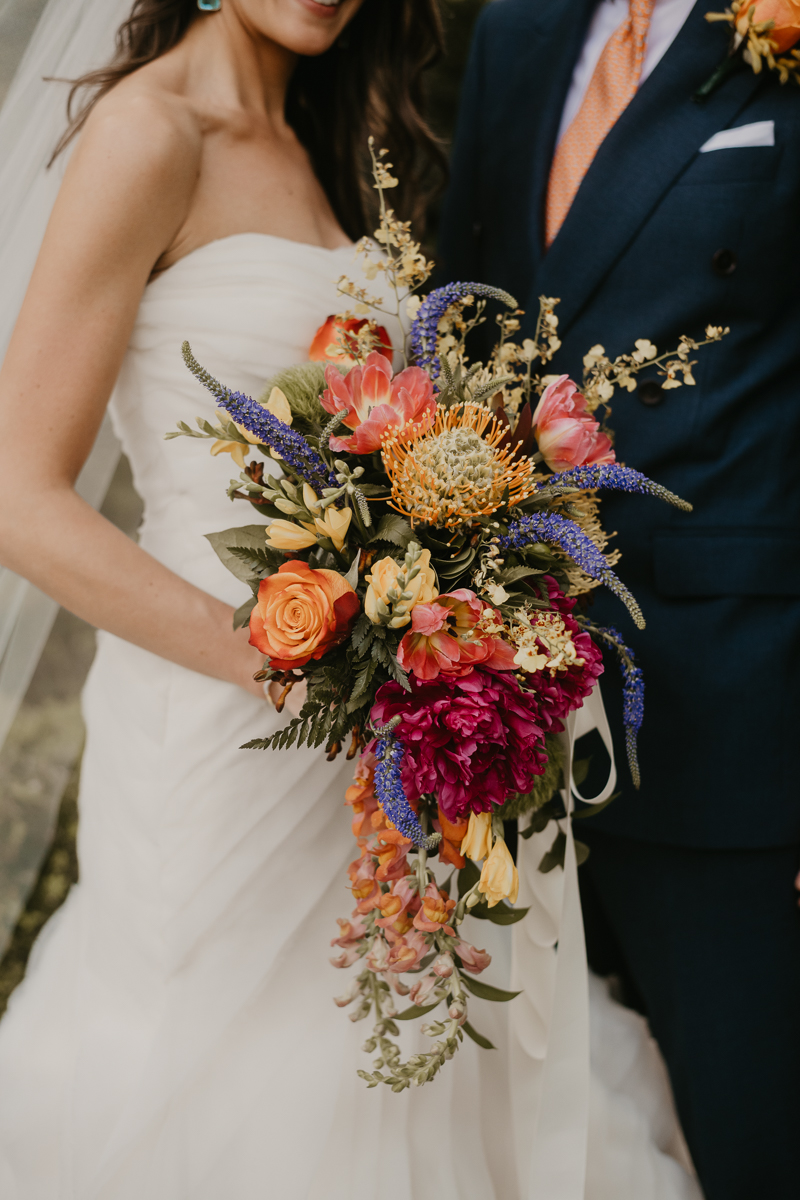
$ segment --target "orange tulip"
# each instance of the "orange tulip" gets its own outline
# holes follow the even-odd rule
[[[310,361],[325,361],[350,366],[355,365],[356,361],[341,345],[347,346],[349,341],[348,334],[357,335],[367,323],[367,319],[345,319],[331,314],[316,332],[309,351]],[[391,362],[393,355],[391,341],[385,327],[376,324],[374,331],[380,341],[376,350]]]

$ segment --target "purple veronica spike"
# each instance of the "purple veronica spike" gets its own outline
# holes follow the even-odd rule
[[[421,305],[410,331],[410,344],[415,364],[429,370],[433,379],[439,376],[440,362],[435,352],[439,320],[455,301],[469,295],[498,300],[513,309],[517,307],[517,302],[508,292],[479,283],[455,282],[430,292]]]
[[[566,491],[598,488],[653,495],[685,511],[692,511],[692,505],[667,489],[635,470],[616,463],[576,467],[553,475],[538,484],[538,490],[559,494]]]
[[[334,473],[302,436],[248,396],[228,389],[201,367],[192,354],[190,346],[187,340],[182,347],[183,358],[188,368],[195,376],[214,396],[219,406],[226,410],[234,421],[259,438],[261,442],[277,452],[281,460],[318,493],[325,488],[337,488],[339,484]]]
[[[538,542],[548,542],[559,547],[589,576],[602,582],[627,606],[637,626],[644,629],[644,617],[635,599],[621,581],[608,566],[604,557],[592,541],[575,522],[557,513],[543,512],[522,516],[508,526],[508,534],[498,538],[498,544],[502,550],[516,550]]]
[[[406,797],[401,776],[401,765],[403,757],[403,746],[390,734],[379,738],[375,747],[375,755],[378,760],[374,776],[376,795],[386,816],[398,830],[418,847],[433,850],[441,839],[439,835],[426,835]]]
[[[623,723],[625,731],[627,757],[634,785],[638,789],[640,785],[640,774],[637,753],[637,736],[643,720],[644,704],[644,682],[642,670],[636,665],[632,651],[626,646],[617,630],[612,627],[589,626],[591,632],[606,642],[615,649],[618,657],[623,683]]]

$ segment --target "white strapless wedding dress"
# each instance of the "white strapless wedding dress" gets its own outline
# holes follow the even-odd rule
[[[245,752],[238,746],[275,728],[282,719],[238,688],[192,673],[102,632],[83,702],[88,732],[80,797],[80,881],[38,942],[27,976],[0,1027],[0,1197],[4,1200],[538,1200],[517,1179],[514,1126],[533,1137],[509,1063],[508,1006],[473,1001],[474,1022],[498,1047],[489,1053],[468,1042],[431,1085],[399,1095],[365,1087],[355,1070],[370,1063],[359,1047],[368,1032],[331,1003],[347,981],[327,963],[336,920],[352,908],[344,871],[355,850],[343,798],[353,764],[328,764],[320,751]],[[199,361],[226,384],[255,395],[278,369],[304,360],[316,327],[340,305],[333,281],[351,266],[352,254],[249,233],[223,239],[193,252],[148,285],[110,411],[146,507],[141,546],[185,578],[235,606],[243,599],[241,585],[220,565],[203,534],[257,519],[251,507],[225,499],[229,460],[210,457],[207,443],[162,437],[179,420],[214,414],[213,402],[183,366],[179,347],[188,338]],[[586,1196],[589,1200],[698,1200],[697,1187],[672,1155],[678,1135],[663,1069],[639,1017],[614,1005],[593,980],[591,1108]],[[470,937],[495,956],[486,978],[502,985],[510,975],[510,933],[483,922]]]

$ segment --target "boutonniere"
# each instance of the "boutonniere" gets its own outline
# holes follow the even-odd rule
[[[731,27],[731,42],[727,56],[707,81],[694,95],[694,100],[703,101],[731,74],[747,64],[758,75],[764,67],[778,73],[781,84],[791,80],[800,84],[800,49],[794,48],[800,39],[800,0],[732,0],[731,7],[722,12],[706,13],[706,20],[710,22],[727,22]]]

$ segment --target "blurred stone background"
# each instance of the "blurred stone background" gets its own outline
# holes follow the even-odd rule
[[[60,610],[19,712],[0,751],[0,1013],[23,974],[31,947],[42,926],[63,901],[77,876],[75,841],[78,817],[76,802],[83,731],[80,710],[80,693],[95,651],[94,629],[68,612]],[[460,83],[474,21],[485,0],[440,0],[447,38],[447,56],[430,74],[429,95],[432,124],[445,143],[449,142],[455,118]],[[0,103],[3,98],[43,8],[45,0],[8,0],[0,6]],[[127,459],[121,458],[101,512],[133,538],[141,517],[141,502],[134,491]],[[435,236],[438,213],[434,204],[430,216],[428,238]]]

